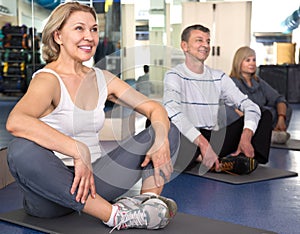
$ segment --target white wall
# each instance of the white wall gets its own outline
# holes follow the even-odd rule
[[[17,0],[0,0],[0,5],[7,7],[12,15],[16,15],[17,9]]]
[[[281,32],[281,22],[283,21],[296,10],[299,8],[300,4],[299,0],[252,0],[252,32]]]
[[[19,25],[23,25],[22,24],[30,26],[34,26],[37,30],[37,32],[41,32],[44,26],[45,21],[49,16],[51,12],[51,11],[44,8],[36,4],[34,4],[33,12],[34,14],[34,20],[33,22],[32,13],[32,5],[30,2],[20,1],[19,4],[19,13],[18,11],[19,19]]]
[[[283,32],[283,28],[281,27],[281,23],[289,16],[295,11],[299,9],[300,4],[299,0],[252,0],[252,12],[251,27],[252,35],[256,32],[265,32],[269,33],[274,32]],[[252,47],[256,50],[257,56],[257,65],[266,64],[276,64],[275,57],[273,53],[274,48],[271,46],[267,47],[263,47],[262,44],[256,43],[254,37],[252,37]],[[298,63],[299,52],[300,40],[300,27],[292,31],[292,42],[296,43],[295,63]]]

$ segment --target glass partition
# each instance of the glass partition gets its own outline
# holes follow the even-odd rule
[[[1,39],[0,41],[1,59],[0,93],[7,95],[22,95],[26,90],[30,81],[33,72],[44,65],[41,55],[41,34],[45,23],[54,8],[60,4],[66,2],[63,0],[12,0],[10,1],[0,0],[0,25],[1,29],[0,33]],[[99,24],[99,38],[100,40],[95,57],[86,64],[91,65],[100,61],[104,61],[101,68],[111,70],[115,73],[116,66],[120,66],[120,60],[117,58],[113,58],[110,56],[120,49],[121,41],[120,27],[121,21],[120,0],[109,1],[105,0],[88,0],[79,2],[94,6],[97,13]]]

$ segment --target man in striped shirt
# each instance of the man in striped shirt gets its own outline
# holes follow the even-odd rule
[[[204,64],[210,52],[210,30],[202,25],[193,25],[188,27],[182,32],[181,39],[181,47],[185,55],[185,62],[180,64],[166,72],[164,82],[164,105],[172,122],[176,125],[182,134],[182,146],[178,157],[186,157],[186,162],[199,162],[208,169],[214,168],[217,171],[224,171],[228,170],[234,173],[241,174],[249,173],[255,169],[258,163],[267,163],[269,154],[271,133],[271,114],[267,111],[261,112],[260,108],[238,89],[230,77],[220,70],[216,70],[209,67]],[[234,106],[245,114],[238,120],[233,123],[226,123],[226,114],[224,105]],[[188,147],[194,146],[198,150],[192,155],[184,155]],[[229,169],[225,169],[226,162],[230,162],[232,167]]]

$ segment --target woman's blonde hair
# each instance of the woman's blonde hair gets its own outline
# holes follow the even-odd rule
[[[45,62],[48,63],[57,60],[60,53],[60,45],[57,44],[54,39],[54,34],[56,31],[61,29],[69,18],[72,13],[80,11],[83,12],[91,13],[97,21],[97,16],[95,10],[87,5],[81,4],[77,2],[68,2],[63,4],[62,4],[55,8],[51,14],[42,32],[42,45],[43,43],[42,52],[42,56]]]
[[[243,46],[245,47],[240,47],[236,52],[233,59],[232,68],[230,73],[230,77],[234,77],[238,79],[241,79],[241,66],[243,61],[247,58],[251,56],[256,56],[256,54],[254,50],[247,46]],[[254,79],[258,81],[258,78],[254,72],[252,75]]]

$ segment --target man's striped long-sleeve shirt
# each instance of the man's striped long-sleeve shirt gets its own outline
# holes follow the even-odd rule
[[[236,107],[244,113],[244,128],[248,128],[255,132],[261,115],[260,108],[238,89],[230,77],[220,70],[216,70],[204,65],[204,72],[200,75],[189,70],[186,65],[182,63],[166,72],[164,80],[164,91],[163,102],[165,107],[172,122],[177,126],[181,133],[187,137],[192,142],[201,134],[198,129],[201,128],[211,130],[219,130],[220,116],[224,116],[227,114],[223,112],[226,108],[221,108],[223,103],[224,104]]]

